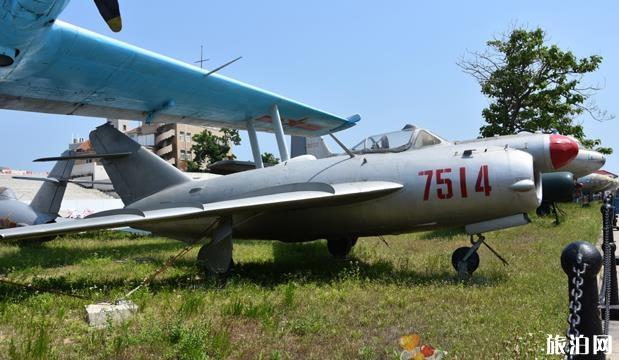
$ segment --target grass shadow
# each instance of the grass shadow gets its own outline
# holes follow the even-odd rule
[[[271,287],[286,283],[292,280],[303,283],[311,283],[322,284],[351,279],[355,280],[379,282],[390,284],[400,284],[409,286],[433,284],[454,284],[462,282],[453,271],[442,271],[431,273],[424,271],[414,271],[385,260],[379,260],[368,262],[354,256],[345,260],[333,258],[328,252],[323,242],[315,242],[299,244],[289,244],[277,242],[272,242],[274,260],[270,261],[241,263],[237,264],[234,270],[233,278],[254,283],[266,287]],[[504,281],[506,276],[502,273],[498,272],[474,276],[468,281],[464,285],[491,286]]]
[[[453,271],[414,271],[405,266],[396,266],[391,262],[381,259],[369,262],[353,256],[345,260],[333,258],[328,252],[323,241],[297,244],[288,244],[275,241],[271,243],[273,257],[262,261],[238,262],[227,280],[227,284],[248,282],[266,288],[270,288],[293,281],[300,283],[321,285],[350,280],[362,282],[367,281],[406,286],[420,286],[432,284],[476,286],[492,286],[505,281],[505,274],[501,272],[489,272],[474,275],[470,280],[462,282]],[[0,263],[4,269],[23,269],[34,266],[49,267],[62,266],[77,263],[81,260],[93,256],[93,252],[98,252],[98,256],[115,258],[140,257],[148,258],[155,251],[177,250],[182,244],[172,241],[153,244],[135,243],[118,246],[102,243],[100,247],[85,249],[79,249],[68,247],[44,247],[23,249],[25,256],[16,255],[0,257]],[[87,275],[69,279],[63,276],[33,279],[33,285],[43,290],[50,289],[96,298],[104,295],[95,292],[112,293],[127,290],[139,284],[143,278],[123,279],[125,278],[97,279]],[[151,292],[166,291],[181,288],[221,288],[221,281],[205,280],[201,275],[193,258],[185,257],[174,263],[173,267],[182,270],[183,274],[170,277],[156,278],[149,286]],[[0,283],[0,293],[3,299],[21,301],[38,293],[30,289],[19,288]],[[155,267],[161,266],[161,261],[151,257],[147,262],[152,262]],[[251,241],[238,241],[244,244],[256,244]]]
[[[105,240],[101,240],[101,244],[93,247],[83,248],[68,246],[58,246],[48,243],[39,246],[25,247],[18,248],[16,252],[8,252],[0,257],[0,274],[9,272],[10,271],[21,270],[36,266],[43,268],[50,268],[77,264],[86,259],[92,258],[94,253],[98,257],[103,258],[108,257],[114,260],[120,261],[129,258],[141,257],[148,260],[154,252],[174,251],[184,247],[182,243],[172,240],[159,243],[147,243],[138,241],[145,238],[135,238],[136,243],[115,244],[111,244]],[[79,242],[80,239],[70,240]]]
[[[450,239],[456,236],[466,235],[464,228],[445,228],[447,229],[442,229],[431,231],[425,232],[420,234],[419,238],[425,240],[448,239]]]

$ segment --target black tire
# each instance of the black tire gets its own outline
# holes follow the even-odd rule
[[[543,203],[536,209],[536,213],[538,217],[544,217],[548,216],[551,212],[551,209],[549,204],[545,202],[541,202]]]
[[[196,263],[197,267],[208,277],[216,276],[220,276],[229,274],[233,269],[235,264],[233,259],[231,258],[229,262],[228,266],[224,272],[217,272],[213,270],[208,261],[206,256],[202,253],[208,251],[204,246],[199,250],[198,257]]]
[[[350,252],[353,246],[353,238],[356,242],[356,237],[339,237],[335,238],[327,238],[327,248],[330,254],[335,257],[341,259],[345,258]]]
[[[453,252],[451,260],[453,266],[455,270],[459,272],[459,264],[469,251],[470,247],[460,247]],[[472,275],[474,271],[478,268],[480,261],[479,255],[475,252],[467,259],[466,264],[466,271],[468,275]]]

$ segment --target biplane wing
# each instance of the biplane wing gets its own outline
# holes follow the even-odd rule
[[[4,109],[107,118],[131,119],[149,122],[180,122],[190,124],[245,129],[252,124],[256,131],[279,131],[272,122],[273,106],[277,107],[284,134],[314,136],[339,131],[353,126],[359,117],[347,119],[201,68],[53,19],[38,25],[39,17],[51,16],[49,12],[40,14],[28,21],[23,7],[12,8],[5,2],[0,2],[0,91],[0,109]]]

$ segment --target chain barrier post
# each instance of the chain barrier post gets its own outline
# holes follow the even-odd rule
[[[569,312],[568,320],[569,326],[567,332],[568,345],[566,349],[568,359],[605,359],[605,353],[594,354],[594,335],[603,335],[602,324],[598,308],[599,296],[596,276],[602,265],[602,257],[600,253],[592,244],[582,241],[577,241],[568,245],[561,254],[561,265],[568,278]],[[589,347],[585,349],[569,349],[574,344]],[[586,344],[576,341],[581,337],[589,338]],[[583,357],[577,354],[584,354]]]
[[[619,309],[611,308],[614,305],[619,305],[619,296],[616,267],[617,266],[615,254],[616,246],[613,234],[613,219],[615,216],[615,209],[613,205],[613,196],[609,194],[605,199],[601,209],[603,221],[603,240],[602,249],[604,253],[603,300],[603,306],[602,314],[605,320],[619,320]]]

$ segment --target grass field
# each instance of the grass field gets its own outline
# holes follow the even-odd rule
[[[37,248],[24,249],[0,244],[0,273],[13,280],[87,296],[91,301],[0,285],[0,358],[100,359],[151,358],[185,359],[220,358],[253,359],[398,359],[400,352],[398,340],[402,335],[417,331],[424,341],[448,352],[448,359],[520,359],[545,357],[546,334],[564,334],[567,323],[567,282],[558,261],[565,244],[578,239],[595,242],[600,230],[599,205],[584,209],[572,205],[562,207],[569,213],[563,225],[555,226],[550,219],[533,218],[532,225],[487,234],[487,241],[511,263],[506,268],[483,246],[480,251],[481,266],[470,281],[459,282],[450,264],[451,251],[468,243],[468,238],[456,231],[430,232],[386,237],[390,247],[375,238],[360,238],[349,260],[334,260],[329,256],[324,242],[288,245],[276,242],[240,241],[235,243],[235,272],[225,286],[202,279],[194,264],[197,247],[154,281],[150,287],[137,292],[131,297],[139,306],[139,312],[129,322],[100,330],[93,330],[86,324],[84,306],[91,302],[113,299],[125,293],[185,245],[158,237],[141,237],[105,232],[66,237]]]

